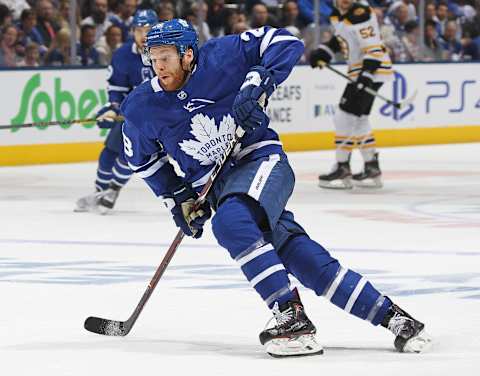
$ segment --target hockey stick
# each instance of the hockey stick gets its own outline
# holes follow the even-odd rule
[[[82,124],[96,122],[97,118],[86,118],[88,119],[83,119],[63,120],[59,121],[39,122],[35,122],[23,124],[13,125],[0,125],[0,130],[5,129],[13,129],[30,128],[39,126],[40,127],[54,126],[59,125]],[[123,116],[117,116],[113,118],[113,121],[122,121],[124,120]]]
[[[415,90],[411,96],[405,100],[400,102],[396,102],[386,97],[374,90],[369,87],[365,87],[364,90],[369,94],[377,97],[383,100],[387,103],[393,106],[398,109],[402,109],[410,105],[415,99],[418,93],[418,90]],[[347,80],[351,83],[357,83],[346,74],[345,74],[333,67],[329,64],[325,64],[326,67],[335,73],[341,76]]]
[[[176,236],[147,287],[147,288],[131,316],[125,321],[120,321],[112,320],[96,317],[88,317],[84,324],[84,328],[89,331],[94,333],[111,336],[126,336],[131,330],[147,302],[151,296],[156,286],[164,273],[184,237],[183,231],[179,230]],[[207,182],[200,193],[195,205],[195,209],[204,202],[223,166],[232,153],[239,139],[243,136],[245,132],[241,127],[237,127],[235,137],[229,143],[225,152],[219,160],[217,160],[215,167]]]

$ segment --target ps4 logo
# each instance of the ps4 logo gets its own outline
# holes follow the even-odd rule
[[[395,72],[394,77],[392,94],[392,98],[393,102],[398,103],[406,99],[408,93],[407,88],[407,81],[405,77],[400,72]],[[392,117],[396,121],[400,121],[413,112],[414,108],[414,104],[410,104],[403,109],[399,109],[395,107],[391,104],[384,104],[380,109],[380,113],[384,116],[388,117]]]

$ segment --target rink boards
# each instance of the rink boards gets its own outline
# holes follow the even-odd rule
[[[455,64],[404,64],[395,66],[396,71],[394,80],[384,85],[381,90],[383,95],[396,101],[406,100],[416,89],[418,94],[414,103],[401,111],[377,99],[372,112],[371,120],[379,146],[396,146],[480,141],[480,81],[478,77],[479,63],[459,63]],[[91,118],[102,105],[107,102],[106,83],[106,69],[70,69],[66,70],[20,70],[16,71],[0,70],[0,93],[2,104],[0,119],[1,125],[61,120]],[[280,86],[270,99],[268,111],[272,125],[279,133],[287,151],[333,149],[333,116],[346,83],[344,79],[327,70],[313,70],[306,66],[297,66],[287,81]],[[22,128],[0,131],[0,165],[12,165],[83,161],[96,159],[107,131],[98,129],[94,124]]]

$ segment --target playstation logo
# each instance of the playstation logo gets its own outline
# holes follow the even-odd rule
[[[395,72],[394,75],[392,101],[398,103],[405,99],[407,95],[407,82],[405,76],[398,72]],[[396,121],[400,121],[413,112],[414,108],[414,104],[410,104],[403,109],[399,109],[395,107],[391,104],[384,104],[380,109],[380,113],[384,116],[388,117],[392,117]]]

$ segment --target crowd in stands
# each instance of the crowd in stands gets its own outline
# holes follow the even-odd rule
[[[70,0],[0,0],[0,67],[25,67],[79,65],[83,66],[108,65],[115,50],[132,35],[130,26],[134,12],[138,9],[153,8],[161,21],[179,17],[187,19],[197,29],[201,44],[211,38],[229,34],[236,34],[266,25],[286,28],[293,34],[304,40],[306,48],[305,59],[314,45],[314,0],[178,0],[76,0],[75,27],[70,24]],[[480,0],[425,0],[424,33],[422,37],[419,21],[419,0],[368,0],[376,15],[384,42],[394,62],[443,61],[480,61]],[[329,17],[335,0],[320,0],[320,29],[319,42],[326,42],[332,35]],[[70,47],[72,32],[77,42],[75,59],[71,59]]]

